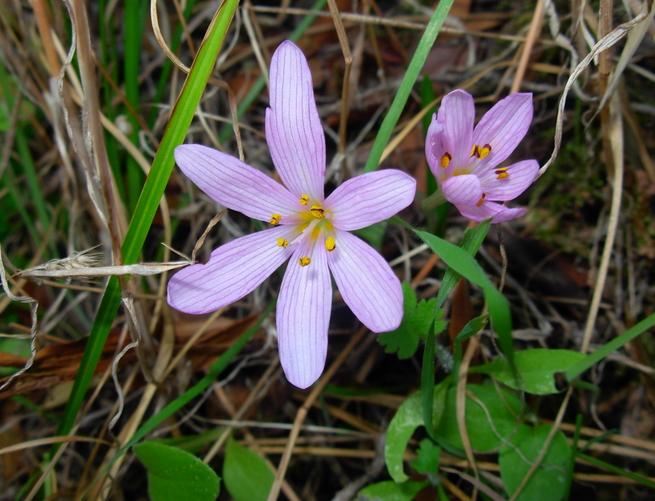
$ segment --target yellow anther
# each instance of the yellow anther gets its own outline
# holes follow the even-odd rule
[[[324,216],[324,209],[319,204],[315,204],[311,206],[310,211],[313,216],[318,219],[322,219]]]
[[[282,237],[280,237],[276,239],[276,244],[280,247],[286,248],[289,244],[289,240]]]
[[[487,144],[486,144],[480,148],[478,148],[478,156],[481,160],[482,159],[486,158],[490,153],[492,149],[491,145]]]
[[[300,196],[299,203],[304,206],[308,204],[310,198],[308,194],[303,194]]]
[[[304,267],[309,265],[311,262],[311,261],[310,257],[306,256],[303,256],[299,258],[299,264]]]
[[[509,178],[509,176],[508,167],[502,167],[500,168],[499,168],[494,171],[497,176],[497,179],[500,180]]]
[[[471,149],[470,156],[470,157],[477,156],[475,157],[479,156],[478,146],[475,144],[473,144]]]
[[[333,251],[336,247],[336,241],[334,237],[330,236],[326,238],[325,243],[325,247],[329,252]]]
[[[476,207],[481,207],[484,203],[486,198],[486,194],[484,192],[476,203]]]
[[[270,219],[269,222],[270,224],[275,226],[280,224],[281,218],[282,220],[282,215],[280,214],[274,213],[276,214],[272,214]]]
[[[442,168],[446,168],[450,165],[452,158],[450,154],[446,152],[441,156],[440,160],[440,164]]]

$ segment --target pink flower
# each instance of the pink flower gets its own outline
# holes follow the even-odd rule
[[[175,151],[176,162],[187,176],[211,198],[228,208],[268,223],[273,227],[234,240],[215,249],[207,263],[188,266],[174,275],[168,285],[168,304],[179,310],[193,315],[207,313],[235,302],[252,291],[289,259],[278,297],[276,319],[281,363],[288,380],[297,387],[306,388],[321,375],[325,363],[332,296],[331,273],[344,300],[364,325],[374,332],[390,331],[398,327],[403,315],[403,298],[399,280],[379,253],[350,232],[389,218],[412,203],[415,193],[415,179],[400,171],[388,169],[361,175],[345,182],[325,198],[324,187],[326,156],[324,135],[314,99],[311,75],[304,55],[293,42],[286,41],[277,48],[271,60],[269,90],[271,107],[266,110],[266,137],[273,161],[284,186],[260,171],[225,153],[200,145],[181,145]]]
[[[434,116],[427,134],[425,149],[428,163],[446,199],[458,208],[461,214],[470,220],[481,221],[491,218],[493,223],[508,221],[526,214],[526,208],[509,208],[500,202],[507,202],[519,196],[531,185],[538,175],[539,166],[535,160],[524,160],[505,167],[498,167],[511,154],[525,135],[531,123],[533,111],[531,93],[515,93],[499,101],[485,114],[474,128],[475,109],[472,96],[463,90],[455,90],[444,97],[438,112]]]

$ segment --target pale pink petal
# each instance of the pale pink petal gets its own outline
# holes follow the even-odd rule
[[[464,217],[474,221],[480,222],[490,218],[494,224],[508,221],[523,216],[527,211],[527,209],[521,207],[515,208],[509,208],[501,204],[490,202],[486,202],[479,207],[475,205],[469,206],[457,206],[457,208]]]
[[[446,152],[444,133],[444,127],[437,119],[437,115],[434,114],[426,136],[425,147],[425,153],[428,164],[435,177],[438,181],[447,176],[449,176],[454,167],[452,162],[446,167],[441,166],[441,158]]]
[[[395,329],[399,326],[403,315],[403,296],[400,282],[382,256],[374,249],[357,237],[345,231],[337,231],[335,239],[336,243],[335,249],[328,253],[328,262],[338,288],[344,300],[359,320],[373,332],[383,332]]]
[[[414,199],[416,188],[416,182],[414,178],[401,171],[393,169],[388,169],[367,173],[350,179],[340,185],[325,201],[325,209],[331,213],[332,222],[336,228],[347,230],[356,230],[389,218],[410,205]]]
[[[281,285],[277,306],[277,325],[280,360],[287,379],[294,385],[303,389],[314,383],[322,373],[326,360],[328,331],[331,309],[332,289],[323,237],[319,237],[314,245],[311,238],[305,238],[297,248],[290,260]],[[309,265],[301,266],[299,261],[304,255],[312,259]]]
[[[443,98],[438,111],[437,120],[443,127],[446,152],[451,155],[451,165],[455,167],[464,167],[470,163],[470,157],[472,145],[473,127],[475,116],[475,110],[473,98],[469,93],[459,89],[449,93]]]
[[[483,193],[481,188],[480,181],[477,176],[470,174],[451,177],[443,182],[441,188],[446,199],[454,205],[475,205],[481,198]]]
[[[301,208],[297,198],[279,183],[260,171],[242,162],[236,158],[209,147],[195,144],[179,145],[175,150],[175,159],[183,173],[211,198],[227,208],[238,211],[252,218],[268,221],[273,214],[280,214],[284,223],[286,216],[290,216]]]
[[[266,137],[273,161],[278,172],[285,185],[297,196],[306,194],[319,202],[323,200],[323,190],[325,166],[325,139],[314,98],[311,74],[305,56],[297,46],[289,41],[285,41],[278,47],[273,55],[270,68],[269,83],[270,107],[266,112]]]
[[[521,195],[534,181],[538,175],[539,165],[535,160],[524,160],[516,163],[502,169],[490,170],[481,177],[480,181],[487,200],[496,201],[509,201]]]
[[[244,297],[258,286],[289,257],[293,249],[281,247],[277,243],[278,238],[291,238],[292,229],[286,227],[277,227],[254,233],[231,241],[213,251],[207,264],[197,264],[186,267],[174,274],[168,284],[168,304],[178,310],[192,314],[208,313],[228,305]]]
[[[492,148],[488,156],[480,162],[474,172],[480,175],[486,170],[498,165],[509,157],[526,134],[531,124],[533,114],[532,93],[514,93],[497,102],[481,119],[475,128],[473,134],[473,143],[481,146],[488,145]]]

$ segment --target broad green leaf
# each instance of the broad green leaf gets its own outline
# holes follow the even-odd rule
[[[227,443],[223,468],[223,477],[226,488],[235,501],[266,501],[274,479],[274,474],[264,460],[256,453],[230,439]]]
[[[361,490],[358,495],[358,501],[410,501],[424,488],[428,485],[427,481],[420,482],[410,481],[398,484],[392,481],[383,481],[368,486]]]
[[[576,363],[583,359],[585,355],[575,351],[559,349],[531,349],[515,353],[515,362],[517,370],[520,376],[521,388],[518,387],[506,360],[501,357],[482,366],[472,368],[470,372],[478,372],[487,374],[499,381],[515,389],[519,389],[532,394],[541,395],[553,394],[559,392],[555,385],[554,375],[567,370]]]
[[[195,454],[206,448],[210,444],[214,443],[226,430],[223,428],[214,428],[195,435],[185,435],[167,438],[157,439],[156,442],[164,444],[164,445],[173,446],[186,451],[190,453]]]
[[[403,283],[404,313],[401,325],[395,330],[378,336],[378,341],[385,349],[385,353],[396,353],[399,359],[407,359],[412,357],[418,348],[420,339],[425,337],[435,316],[441,312],[437,310],[435,299],[417,301],[416,293],[409,283]],[[439,320],[437,327],[439,331],[445,326],[445,322]]]
[[[390,475],[395,482],[400,483],[405,482],[409,478],[403,471],[403,458],[408,443],[417,428],[424,425],[423,417],[421,391],[413,394],[403,402],[389,424],[387,432],[384,452],[386,465]],[[433,426],[437,428],[444,412],[444,398],[446,394],[447,384],[443,382],[434,388],[433,409]]]
[[[212,469],[195,456],[183,450],[156,442],[149,441],[134,447],[135,453],[146,469],[148,478],[148,491],[151,501],[202,501],[215,500],[219,492],[220,479]]]
[[[553,501],[567,499],[570,487],[573,457],[573,452],[563,434],[559,430],[555,435],[543,460],[517,498],[522,501],[539,501],[546,498]],[[531,466],[532,462],[540,453],[544,446],[545,441],[551,429],[551,425],[542,425],[535,428],[523,426],[511,441],[513,445],[508,445],[501,450],[499,457],[501,477],[508,494],[514,493]]]
[[[411,462],[412,466],[417,472],[425,474],[435,474],[438,470],[441,450],[439,446],[429,439],[423,439],[420,443],[416,458]]]
[[[508,391],[490,384],[468,384],[466,400],[466,429],[474,451],[480,453],[488,453],[497,450],[504,444],[508,443],[516,432],[519,425],[519,418],[522,406],[520,401],[513,392]],[[463,453],[463,447],[457,421],[456,404],[456,394],[457,390],[455,386],[448,389],[442,418],[437,431],[437,437],[440,445],[448,449]]]

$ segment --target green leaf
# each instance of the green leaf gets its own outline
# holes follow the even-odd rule
[[[227,443],[223,468],[223,477],[226,488],[235,501],[266,501],[274,479],[274,474],[264,460],[257,454],[231,439]]]
[[[364,171],[368,172],[377,169],[383,152],[399,119],[405,105],[412,91],[413,87],[446,18],[454,0],[440,0],[419,42],[392,102],[379,129],[370,152]]]
[[[435,474],[438,470],[441,450],[439,446],[429,439],[423,439],[420,443],[416,458],[411,462],[412,466],[417,472],[425,474]]]
[[[398,359],[407,359],[412,357],[418,348],[420,339],[425,337],[430,327],[438,312],[435,299],[417,301],[416,293],[409,283],[403,283],[404,309],[404,315],[400,326],[396,330],[378,335],[378,341],[385,349],[385,353],[397,353]],[[443,329],[445,323],[441,320],[437,326],[439,330]]]
[[[565,437],[561,432],[557,431],[543,460],[517,498],[522,501],[543,500],[546,492],[548,499],[554,501],[567,499],[570,488],[573,457],[573,451],[569,446]],[[551,429],[551,425],[542,425],[535,428],[522,426],[517,434],[511,441],[513,445],[508,446],[502,449],[499,456],[501,478],[509,495],[513,494],[530,468],[533,460],[541,453],[546,439]]]
[[[498,333],[500,345],[512,368],[514,367],[512,339],[511,335],[512,329],[510,308],[507,299],[501,294],[469,252],[443,239],[424,231],[414,230],[417,235],[452,269],[457,273],[482,289],[488,307],[491,326]]]
[[[134,448],[135,453],[147,470],[149,498],[153,501],[177,501],[183,499],[187,501],[200,501],[215,500],[219,493],[220,479],[212,469],[195,456],[183,450],[156,442],[143,442]]]
[[[555,394],[559,392],[555,385],[554,374],[567,371],[572,366],[585,358],[585,354],[575,351],[559,349],[531,349],[515,353],[515,364],[520,377],[521,387],[518,387],[506,360],[500,358],[482,366],[471,368],[471,372],[488,374],[495,379],[512,388],[522,390],[528,393],[539,395]]]
[[[398,484],[392,481],[383,481],[367,486],[358,493],[358,501],[410,501],[424,488],[428,485],[427,481],[420,482],[410,481],[404,483]]]
[[[408,443],[417,427],[424,425],[423,417],[421,391],[413,394],[403,402],[389,424],[387,432],[384,452],[386,465],[390,475],[395,482],[400,483],[405,482],[409,478],[403,471],[403,458]],[[433,397],[433,410],[432,415],[434,428],[438,427],[444,412],[444,402],[447,386],[445,381],[434,388]]]
[[[506,444],[517,431],[522,406],[520,401],[513,392],[508,391],[490,384],[468,384],[466,388],[467,392],[466,401],[466,427],[473,451],[480,453],[488,453],[499,449],[502,445]],[[442,447],[462,453],[463,447],[457,422],[456,403],[457,388],[453,386],[447,392],[443,414],[437,433],[438,441]]]

